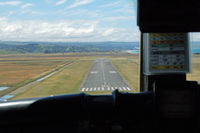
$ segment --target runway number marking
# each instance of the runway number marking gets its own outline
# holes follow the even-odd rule
[[[89,73],[93,74],[97,74],[99,72],[95,71],[92,71]]]
[[[114,74],[118,72],[115,71],[109,71],[110,74]]]

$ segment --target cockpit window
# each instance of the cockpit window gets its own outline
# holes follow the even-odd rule
[[[199,70],[200,66],[200,33],[191,33],[190,35],[191,51],[191,73],[187,75],[187,79],[189,80],[198,81],[196,82],[200,83],[200,68]]]
[[[82,92],[90,94],[109,94],[116,89],[125,92],[139,92],[139,46],[139,31],[136,22],[136,0],[45,0],[2,0],[0,3],[0,101],[57,95],[78,93]]]

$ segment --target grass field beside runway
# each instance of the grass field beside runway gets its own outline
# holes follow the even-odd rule
[[[63,70],[57,73],[26,90],[25,92],[20,94],[13,98],[14,99],[18,99],[36,97],[65,94],[80,93],[80,88],[85,79],[90,68],[94,60],[98,59],[99,58],[105,58],[110,60],[115,68],[119,71],[122,76],[126,81],[130,87],[135,89],[137,91],[127,91],[130,92],[139,92],[139,56],[137,55],[125,56],[117,56],[121,54],[118,53],[113,56],[109,55],[109,56],[96,55],[86,56],[80,55],[76,53],[77,54],[71,54],[76,56],[74,57],[68,57],[69,53],[66,57],[61,54],[49,55],[40,55],[40,58],[36,57],[34,56],[36,55],[31,55],[27,57],[32,60],[37,60],[43,62],[51,60],[52,61],[74,61],[74,63],[67,67]],[[196,80],[200,82],[200,55],[196,55],[192,57],[192,69],[193,67],[192,73],[187,75],[187,79],[190,80]],[[111,94],[112,91],[89,91],[86,93],[91,94]],[[6,59],[0,58],[0,62],[7,62],[4,60],[9,60],[11,64],[13,62],[13,58],[9,57],[4,58]],[[26,57],[23,56],[19,59],[24,60],[28,58]],[[52,65],[48,65],[44,63],[46,65],[43,65],[49,67]],[[14,58],[14,60],[17,60],[18,58]],[[2,68],[4,67],[0,66],[0,70]],[[52,62],[53,65],[57,65],[55,64]],[[15,65],[21,65],[19,64],[21,63],[17,64]],[[13,69],[15,68],[13,65]],[[18,70],[20,69],[16,69],[16,71]],[[1,76],[1,78],[5,78],[3,77]]]
[[[12,86],[18,83],[23,81],[37,76],[45,72],[57,67],[61,66],[67,62],[65,61],[46,61],[40,60],[34,61],[36,60],[21,61],[17,61],[13,60],[15,61],[3,61],[5,62],[0,61],[0,85],[3,86]]]
[[[78,93],[83,80],[89,69],[91,64],[94,61],[90,60],[86,60],[88,61],[79,61],[75,62],[67,67],[63,70],[59,72],[45,80],[38,84],[28,89],[23,93],[18,95],[14,98],[12,99],[20,99],[34,97],[40,97],[54,95],[67,94]]]
[[[7,55],[0,56],[0,87],[9,87],[8,89],[0,91],[0,97],[9,93],[17,89],[42,77],[62,67],[67,64],[71,63],[73,61],[70,59],[55,59],[49,56],[50,55],[41,56],[40,54],[36,55],[29,55],[25,54],[25,55]]]
[[[39,97],[53,95],[65,94],[80,93],[80,87],[82,83],[86,77],[87,73],[89,70],[93,61],[98,58],[107,58],[111,60],[113,62],[114,61],[118,62],[119,59],[120,61],[118,66],[123,65],[121,61],[121,60],[125,60],[126,62],[130,62],[130,59],[127,60],[127,58],[115,56],[100,56],[96,55],[98,56],[85,56],[74,59],[75,63],[68,67],[64,70],[61,72],[57,73],[49,78],[28,89],[23,93],[20,94],[13,98],[14,99],[18,99],[35,97]],[[111,94],[112,91],[97,91],[95,92],[86,92],[89,94]],[[128,66],[129,68],[133,65],[130,63],[131,66]],[[124,66],[120,67],[118,68],[120,69]],[[129,78],[128,82],[131,81]],[[130,78],[130,77],[131,76],[127,77]],[[133,56],[129,57],[130,58]]]
[[[192,59],[191,62],[192,62],[191,67],[191,73],[187,74],[187,80],[198,81],[199,85],[200,83],[200,55],[199,54],[197,55],[194,54],[191,59]]]
[[[139,65],[135,63],[133,63],[135,62],[138,62],[139,58],[138,55],[135,59],[131,59],[131,60],[126,58],[122,58],[117,60],[112,60],[112,61],[114,65],[118,70],[130,86],[130,87],[135,89],[136,91],[133,92],[139,92]],[[135,61],[133,62],[132,61],[133,61]]]

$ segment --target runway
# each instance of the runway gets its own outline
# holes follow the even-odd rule
[[[84,82],[81,88],[80,87],[80,91],[84,92],[91,91],[112,91],[116,89],[117,89],[120,91],[129,91],[133,90],[125,81],[118,71],[116,69],[108,59],[96,59],[92,65]]]

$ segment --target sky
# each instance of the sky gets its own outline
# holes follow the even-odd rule
[[[138,27],[136,24],[136,0],[0,0],[0,41],[38,41],[61,42],[94,42],[113,41],[132,42],[139,41],[139,32]]]

